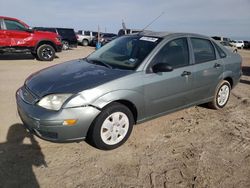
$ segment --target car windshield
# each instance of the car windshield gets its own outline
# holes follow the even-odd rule
[[[97,61],[110,66],[110,67],[115,68],[123,69],[134,70],[138,67],[147,56],[155,47],[161,40],[161,38],[153,37],[149,37],[136,35],[132,35],[130,36],[124,36],[116,39],[112,41],[93,53],[88,56],[87,59],[90,62],[95,62]]]

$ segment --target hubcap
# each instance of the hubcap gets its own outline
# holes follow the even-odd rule
[[[106,118],[101,127],[101,138],[104,143],[108,145],[114,145],[122,141],[126,135],[128,131],[129,127],[129,120],[126,114],[125,114],[121,112],[117,112],[113,113]]]
[[[223,85],[220,89],[218,93],[217,100],[217,104],[218,102],[219,106],[221,106],[225,105],[229,97],[230,89],[228,85]]]
[[[52,57],[53,53],[51,49],[49,48],[44,48],[42,51],[42,56],[46,59],[50,59]]]

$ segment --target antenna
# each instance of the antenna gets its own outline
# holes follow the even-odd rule
[[[124,30],[126,30],[126,26],[124,20],[122,18],[122,26]]]
[[[152,24],[164,14],[166,12],[163,12],[158,16],[156,18],[143,28],[141,32],[138,33],[141,33],[142,32]]]

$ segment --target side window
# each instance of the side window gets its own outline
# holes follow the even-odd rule
[[[5,20],[6,29],[8,30],[12,30],[25,31],[26,30],[25,26],[24,26],[20,23],[16,21],[12,20]]]
[[[214,60],[216,59],[215,50],[210,40],[197,38],[191,38],[191,40],[192,46],[194,51],[195,63],[201,63]]]
[[[189,65],[189,53],[187,39],[185,38],[178,38],[180,39],[176,39],[169,42],[162,48],[154,58],[153,60],[153,64],[160,63],[166,63],[175,68],[181,67]]]
[[[86,31],[85,30],[84,35],[89,36],[90,36],[90,31]]]

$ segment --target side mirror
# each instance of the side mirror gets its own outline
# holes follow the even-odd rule
[[[152,68],[152,69],[154,73],[163,72],[169,72],[173,71],[173,67],[166,63],[159,63],[155,64]]]

